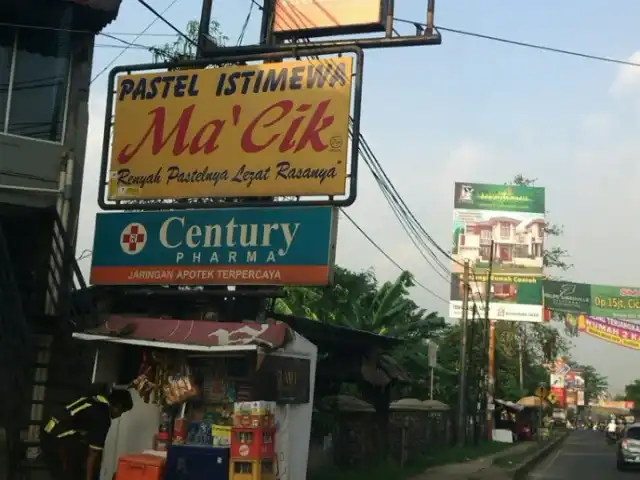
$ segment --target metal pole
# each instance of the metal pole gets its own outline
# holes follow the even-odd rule
[[[433,400],[434,396],[434,369],[432,366],[430,369],[430,400]]]
[[[259,42],[260,45],[268,45],[272,44],[272,36],[274,18],[275,10],[275,0],[265,0],[261,3],[263,4],[263,9]]]
[[[492,278],[495,244],[492,239],[490,246],[489,266],[486,284],[485,299],[485,322],[488,332],[488,358],[487,381],[487,409],[486,413],[487,417],[488,439],[492,440],[493,421],[495,406],[494,402],[495,386],[495,346],[496,341],[495,326],[495,322],[489,319],[490,311],[490,304],[492,284]]]
[[[463,274],[463,287],[462,310],[462,314],[460,322],[461,331],[459,377],[458,402],[457,444],[461,446],[465,444],[466,434],[466,382],[467,344],[469,288],[469,274],[470,268],[468,260],[465,260]]]
[[[197,46],[197,58],[203,58],[207,43],[206,37],[209,33],[211,21],[212,14],[213,0],[203,0],[201,15],[199,23],[199,28]]]

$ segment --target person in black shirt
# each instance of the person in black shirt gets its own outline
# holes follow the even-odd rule
[[[48,465],[53,480],[95,480],[99,477],[102,452],[112,419],[118,418],[124,413],[132,409],[133,405],[131,394],[124,390],[114,390],[107,395],[97,395],[82,397],[71,403],[52,417],[46,425],[41,440],[41,446],[44,457]]]

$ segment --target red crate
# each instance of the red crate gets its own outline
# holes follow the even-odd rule
[[[275,447],[276,429],[271,427],[269,428],[243,428],[233,427],[231,438],[231,458],[243,460],[253,460],[274,458],[275,454]]]

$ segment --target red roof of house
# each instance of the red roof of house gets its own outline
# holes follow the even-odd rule
[[[526,228],[528,228],[535,224],[540,224],[544,225],[546,223],[544,218],[536,218],[527,223]]]
[[[488,220],[488,223],[494,224],[498,222],[505,223],[510,223],[517,224],[521,223],[521,220],[516,219],[508,217],[493,217]]]
[[[206,347],[236,345],[258,345],[275,349],[283,347],[291,337],[291,331],[285,323],[277,322],[266,324],[254,322],[231,323],[202,320],[192,320],[140,317],[110,316],[102,326],[88,330],[84,333],[92,335],[170,343],[198,345]]]

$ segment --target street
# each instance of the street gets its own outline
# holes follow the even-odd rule
[[[558,451],[554,452],[537,468],[529,475],[529,479],[551,480],[555,479],[574,480],[600,480],[605,479],[609,480],[627,478],[638,475],[639,470],[629,473],[616,470],[616,446],[607,444],[602,432],[579,430],[571,433]]]

